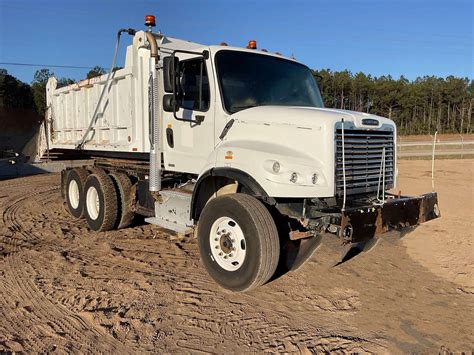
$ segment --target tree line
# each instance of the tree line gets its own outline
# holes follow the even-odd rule
[[[388,76],[373,77],[360,72],[353,75],[350,71],[332,71],[328,69],[312,71],[320,87],[323,98],[326,107],[367,112],[390,118],[396,122],[400,134],[433,134],[436,130],[440,133],[472,133],[473,128],[474,81],[467,78],[460,78],[449,76],[445,78],[430,76],[419,77],[411,82],[402,76],[398,80]]]
[[[360,72],[353,75],[350,71],[332,71],[328,69],[312,71],[318,83],[326,107],[367,112],[390,118],[396,122],[400,134],[431,134],[437,131],[441,133],[473,133],[473,128],[474,81],[467,78],[426,76],[410,81],[402,76],[398,79],[387,76],[373,77]],[[36,111],[40,117],[44,117],[46,106],[45,90],[47,81],[54,73],[47,69],[41,69],[37,71],[31,84],[24,83],[12,76],[4,69],[0,69],[0,107],[32,109]],[[88,79],[106,73],[103,68],[96,66],[86,74]],[[69,78],[59,78],[58,86],[68,85],[75,82]]]
[[[33,80],[30,84],[24,83],[9,74],[7,70],[0,68],[0,108],[14,108],[31,109],[35,111],[40,117],[44,117],[46,109],[46,86],[48,79],[55,74],[48,69],[40,69],[35,72]],[[105,74],[105,70],[99,66],[95,66],[86,75],[88,79]],[[74,79],[63,77],[58,79],[58,87],[66,86],[74,83]]]

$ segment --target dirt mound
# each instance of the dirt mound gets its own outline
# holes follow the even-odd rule
[[[33,110],[18,109],[12,108],[0,108],[0,151],[13,151],[18,153],[22,153],[27,156],[34,157],[36,154],[37,136],[42,118],[36,114]]]
[[[42,121],[42,117],[41,117],[33,110],[28,109],[10,108],[0,108],[0,132],[5,133],[10,132],[8,133],[24,134],[29,132],[39,126]]]

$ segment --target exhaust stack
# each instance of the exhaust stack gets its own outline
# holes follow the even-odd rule
[[[159,147],[159,132],[160,130],[158,117],[159,111],[158,76],[158,67],[159,61],[158,46],[155,37],[152,32],[152,27],[156,27],[155,17],[151,15],[147,15],[145,18],[145,25],[149,28],[145,35],[150,45],[150,53],[152,60],[150,61],[149,94],[149,118],[150,152],[149,158],[150,162],[149,187],[149,191],[153,192],[157,192],[161,190],[161,153]]]

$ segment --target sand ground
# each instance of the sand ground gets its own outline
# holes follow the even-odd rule
[[[400,238],[396,232],[381,239],[373,250],[359,254],[341,265],[333,266],[340,252],[338,245],[327,239],[309,262],[296,272],[286,274],[258,289],[241,295],[222,290],[212,282],[200,264],[196,242],[192,239],[180,240],[150,225],[103,233],[90,233],[84,221],[73,221],[64,210],[59,191],[59,176],[54,174],[0,181],[0,351],[55,352],[163,352],[182,353],[263,351],[301,353],[329,351],[348,352],[437,352],[441,350],[474,351],[473,217],[474,160],[443,160],[436,163],[436,188],[439,192],[442,218],[426,224]],[[400,161],[399,187],[404,195],[431,191],[430,161]]]

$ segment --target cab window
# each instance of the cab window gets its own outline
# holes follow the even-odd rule
[[[180,94],[181,98],[180,102],[180,106],[184,109],[200,111],[206,111],[209,109],[210,99],[210,95],[209,82],[207,74],[205,62],[200,58],[198,59],[187,60],[180,62]]]

